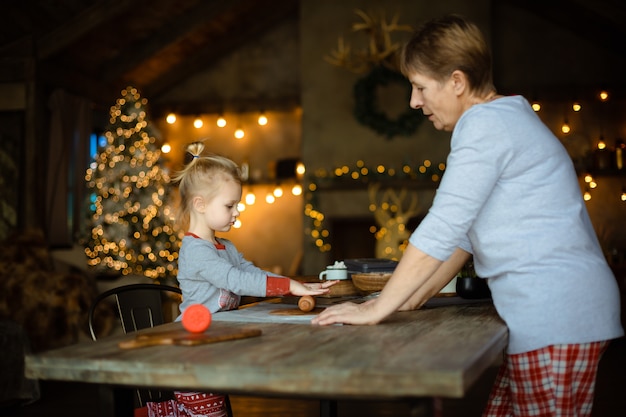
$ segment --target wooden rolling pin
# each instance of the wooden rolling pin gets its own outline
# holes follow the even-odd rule
[[[308,312],[312,311],[315,307],[316,303],[315,298],[309,295],[305,295],[300,298],[298,302],[298,308],[302,311],[304,312]]]

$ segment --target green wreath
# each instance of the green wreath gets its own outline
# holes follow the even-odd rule
[[[410,98],[410,86],[404,76],[400,73],[383,66],[376,66],[367,75],[357,81],[354,87],[354,94],[355,104],[354,113],[358,122],[369,127],[389,140],[396,136],[408,136],[415,132],[420,123],[423,121],[423,115],[407,106],[408,109],[394,120],[389,118],[384,112],[379,109],[377,104],[376,89],[379,86],[385,86],[391,83],[401,83],[407,85]]]

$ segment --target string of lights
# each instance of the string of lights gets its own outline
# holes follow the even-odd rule
[[[320,252],[329,252],[332,247],[330,241],[330,232],[325,225],[325,215],[318,207],[317,191],[341,187],[356,187],[363,188],[374,182],[390,186],[409,187],[430,186],[434,187],[438,184],[445,169],[445,163],[434,164],[429,160],[424,160],[419,166],[412,166],[405,163],[399,170],[380,164],[370,167],[362,160],[357,160],[352,166],[342,165],[329,170],[325,169],[320,169],[314,172],[309,181],[305,197],[304,215],[309,219],[309,225],[305,227],[305,233],[311,240]],[[369,229],[378,239],[383,235],[375,226]],[[372,212],[378,210],[376,204],[371,203],[368,209]]]
[[[585,201],[590,201],[592,197],[592,191],[598,187],[598,178],[607,175],[626,175],[626,169],[624,162],[626,146],[622,138],[616,137],[613,144],[609,144],[604,134],[602,126],[602,120],[597,120],[600,127],[599,135],[593,140],[593,147],[585,154],[577,157],[573,157],[576,167],[584,181],[583,197]],[[582,100],[574,99],[563,109],[563,121],[558,128],[554,127],[555,133],[566,146],[569,140],[579,134],[584,124],[581,120],[581,114],[593,104],[590,100],[585,104]],[[597,103],[608,103],[611,99],[611,94],[608,90],[600,89],[593,100]],[[550,105],[535,98],[531,104],[534,111],[540,114]],[[626,185],[620,192],[619,197],[620,201],[626,202]],[[599,117],[605,116],[601,111]],[[562,106],[562,102],[557,105]]]

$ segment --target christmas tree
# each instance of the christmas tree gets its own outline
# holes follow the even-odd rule
[[[141,97],[136,88],[128,87],[121,92],[121,96],[110,110],[110,124],[104,134],[106,142],[86,173],[86,181],[91,193],[91,216],[87,223],[91,232],[86,240],[85,249],[89,264],[99,272],[143,275],[161,282],[175,282],[178,250],[180,246],[181,236],[176,231],[170,206],[170,178],[160,159],[161,153],[146,117],[147,100]]]

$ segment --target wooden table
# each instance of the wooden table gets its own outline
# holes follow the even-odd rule
[[[190,347],[182,346],[159,346],[128,350],[120,349],[117,343],[136,336],[128,335],[105,338],[95,342],[82,343],[47,352],[27,355],[25,359],[26,376],[30,378],[187,390],[205,390],[247,395],[314,398],[326,400],[345,399],[402,399],[422,397],[462,397],[485,370],[493,364],[506,346],[508,331],[489,302],[469,305],[454,305],[393,314],[387,321],[376,326],[333,326],[323,327],[291,323],[249,323],[215,320],[208,332],[226,328],[256,328],[262,330],[262,336]],[[181,328],[178,322],[143,331],[150,332]]]

